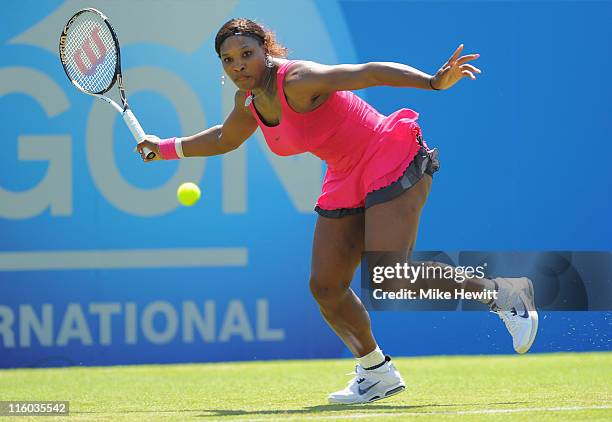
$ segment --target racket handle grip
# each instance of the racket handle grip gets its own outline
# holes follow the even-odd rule
[[[146,135],[144,131],[136,118],[131,110],[129,108],[124,111],[122,115],[124,120],[131,132],[136,141],[139,142],[143,140]],[[146,158],[150,160],[155,158],[156,154],[148,148],[144,147],[143,150]]]

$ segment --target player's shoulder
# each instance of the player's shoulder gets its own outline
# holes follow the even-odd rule
[[[323,65],[314,61],[302,60],[294,61],[287,70],[283,84],[286,96],[294,98],[305,98],[310,99],[316,92],[311,81],[316,80],[318,73]]]
[[[313,61],[303,60],[293,60],[287,70],[285,74],[285,84],[289,84],[300,81],[306,77],[314,72],[318,68],[323,65]],[[284,60],[280,63],[282,65],[290,61],[288,60]]]

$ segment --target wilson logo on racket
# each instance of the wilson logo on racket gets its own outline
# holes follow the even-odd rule
[[[107,52],[107,50],[100,36],[100,28],[96,26],[91,32],[89,37],[85,39],[82,45],[77,49],[73,55],[73,58],[80,72],[85,75],[90,76],[94,74],[98,65],[104,62]],[[89,60],[89,67],[84,60],[84,56]],[[95,44],[97,50],[97,54],[94,50],[93,45]]]

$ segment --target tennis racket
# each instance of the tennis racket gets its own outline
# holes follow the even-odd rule
[[[122,78],[120,59],[120,47],[116,33],[105,15],[93,8],[88,8],[77,11],[69,20],[60,35],[59,46],[59,52],[61,63],[68,78],[75,87],[84,93],[106,101],[122,116],[136,141],[140,142],[145,137],[145,133],[128,105]],[[111,89],[116,82],[122,105],[103,95]],[[155,158],[156,154],[148,148],[144,148],[144,154],[148,160]]]

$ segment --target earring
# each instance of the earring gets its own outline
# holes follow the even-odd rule
[[[220,81],[222,86],[225,84],[225,76],[223,75],[222,74],[221,79]]]
[[[272,57],[270,55],[266,55],[265,61],[265,65],[267,68],[271,68],[274,67],[274,62],[273,64]]]

